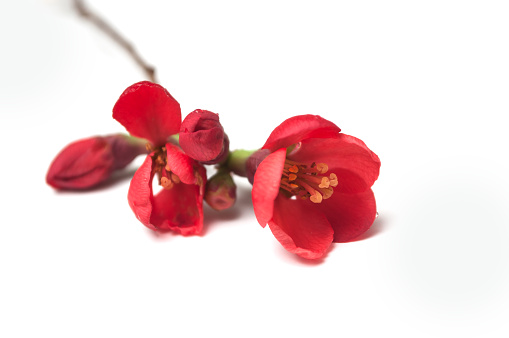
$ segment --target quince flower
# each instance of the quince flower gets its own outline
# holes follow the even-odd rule
[[[308,259],[316,259],[322,257],[327,251],[332,242],[349,242],[370,228],[376,218],[376,203],[371,187],[379,176],[380,160],[362,141],[354,137],[340,133],[340,128],[331,122],[318,116],[310,115],[302,115],[287,119],[272,132],[262,149],[251,156],[246,165],[248,178],[253,183],[252,196],[255,215],[259,223],[263,227],[268,224],[273,234],[286,250]]]
[[[187,155],[179,148],[170,141],[170,137],[178,133],[181,125],[181,112],[179,103],[161,86],[147,81],[143,81],[128,87],[119,98],[113,109],[113,117],[123,125],[131,135],[148,140],[147,149],[150,153],[132,178],[128,193],[128,202],[136,217],[147,227],[156,231],[173,231],[185,235],[195,235],[201,232],[203,225],[203,214],[202,205],[206,180],[205,168]],[[154,196],[152,184],[154,176],[158,177],[159,184],[163,188]]]

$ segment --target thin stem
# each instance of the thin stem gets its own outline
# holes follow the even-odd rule
[[[112,38],[116,42],[127,52],[142,69],[145,73],[151,82],[156,83],[155,68],[147,64],[141,57],[132,45],[106,22],[106,21],[88,9],[83,0],[74,0],[74,4],[77,11],[82,17],[90,21],[102,31]]]

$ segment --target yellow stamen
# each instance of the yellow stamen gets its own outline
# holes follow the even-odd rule
[[[331,188],[328,188],[324,189],[320,189],[321,193],[322,191],[323,199],[327,199],[331,197],[333,193],[333,189]]]
[[[163,188],[168,190],[173,188],[174,184],[168,177],[162,177],[160,181],[160,183]]]
[[[335,187],[339,184],[338,183],[337,176],[333,173],[331,173],[329,177],[330,181],[330,186]]]
[[[180,178],[174,173],[172,172],[170,167],[167,161],[167,152],[166,147],[155,148],[149,143],[146,144],[147,149],[151,149],[154,153],[152,157],[153,163],[153,174],[157,175],[159,179],[159,184],[165,189],[172,189],[176,183],[177,184],[181,182]]]
[[[327,172],[328,170],[328,165],[324,163],[318,163],[317,165],[316,163],[316,168],[319,172],[323,174]]]
[[[310,200],[314,203],[321,203],[322,201],[322,195],[317,191],[314,192],[316,193],[310,196]]]
[[[286,159],[284,164],[282,176],[280,183],[280,188],[292,195],[296,195],[298,198],[305,199],[309,198],[310,201],[314,203],[319,203],[331,197],[333,193],[333,187],[337,187],[338,183],[337,177],[334,173],[330,173],[328,176],[322,175],[328,172],[329,168],[326,163],[316,163],[314,162],[309,165]]]
[[[319,185],[320,188],[328,188],[330,184],[329,179],[326,177],[322,177],[321,183]]]

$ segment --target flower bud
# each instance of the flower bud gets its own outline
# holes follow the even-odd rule
[[[229,140],[223,129],[222,125],[220,124],[218,115],[209,111],[198,109],[188,114],[182,123],[179,135],[179,142],[181,147],[187,155],[196,160],[205,164],[213,164],[220,163],[227,159],[229,151]]]
[[[73,142],[65,147],[56,157],[51,164],[46,177],[46,180],[49,185],[57,189],[70,190],[81,190],[93,187],[103,182],[110,177],[114,170],[122,169],[126,166],[138,155],[146,152],[144,145],[144,141],[129,136],[118,134],[103,137],[99,136],[83,139]]]
[[[227,209],[233,206],[236,200],[236,186],[231,175],[229,171],[225,170],[219,170],[215,175],[208,179],[206,186],[205,201],[214,209],[219,211]]]

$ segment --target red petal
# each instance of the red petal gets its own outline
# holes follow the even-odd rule
[[[93,187],[109,178],[114,169],[115,161],[111,146],[107,139],[102,137],[93,137],[76,141],[68,145],[59,153],[50,166],[46,178],[48,184],[57,189],[87,189]]]
[[[187,154],[183,153],[181,149],[174,145],[169,143],[166,144],[167,154],[167,163],[173,173],[174,172],[184,184],[197,184],[197,178],[195,175],[194,168],[199,165],[191,158]]]
[[[139,221],[152,230],[157,230],[157,227],[151,223],[152,205],[153,200],[152,187],[152,183],[153,175],[152,171],[153,167],[152,154],[150,154],[139,168],[134,175],[131,181],[128,193],[128,202],[135,215]]]
[[[179,137],[179,143],[182,148],[189,156],[198,161],[204,162],[216,159],[220,154],[223,148],[224,138],[224,131],[221,125],[217,114],[203,110],[195,110],[186,116],[181,126]]]
[[[334,229],[334,242],[347,242],[354,239],[369,229],[373,223],[376,217],[376,205],[375,198],[371,189],[361,193],[353,194],[334,192],[330,198],[317,205],[317,206],[325,215]]]
[[[320,162],[325,163],[330,167],[328,173],[334,173],[337,175],[339,184],[335,191],[339,190],[343,192],[355,193],[364,191],[370,188],[379,176],[380,162],[378,156],[374,153],[360,140],[352,136],[340,134],[334,138],[320,139],[312,139],[302,140],[300,148],[287,157],[293,160],[304,163]]]
[[[113,109],[113,117],[123,125],[131,135],[149,140],[156,146],[161,146],[165,144],[168,137],[179,132],[181,121],[181,112],[179,103],[161,86],[147,81],[143,81],[135,84],[127,88],[118,99]]]
[[[202,208],[203,194],[199,185],[181,183],[175,184],[171,190],[162,189],[154,198],[153,210],[151,218],[151,223],[155,225],[159,230],[164,231],[172,230],[183,235],[195,235],[201,233],[203,226],[203,213]]]
[[[276,238],[283,246],[287,250],[304,258],[311,259],[316,259],[322,257],[327,251],[333,239],[333,230],[330,223],[322,212],[313,203],[308,200],[294,199],[289,199],[281,195],[276,198],[274,205],[275,206],[273,218],[269,223],[270,228]]]
[[[129,204],[136,216],[144,225],[153,230],[160,231],[165,231],[172,230],[185,235],[197,234],[201,232],[203,225],[203,216],[202,205],[204,190],[204,186],[206,182],[206,173],[203,167],[198,167],[197,174],[201,179],[195,179],[203,184],[186,184],[182,182],[177,184],[170,190],[163,189],[155,196],[153,196],[152,187],[152,181],[154,174],[152,173],[153,163],[151,155],[147,157],[142,165],[136,172],[132,180],[129,188],[128,197]]]
[[[260,225],[264,227],[273,216],[274,202],[279,192],[280,183],[286,156],[286,149],[282,148],[267,156],[258,166],[254,178],[252,193],[252,198],[255,215]]]
[[[268,149],[272,151],[282,148],[286,148],[307,138],[319,138],[330,137],[336,135],[340,132],[340,128],[333,123],[316,115],[302,115],[292,117],[286,120],[273,130],[262,149]]]

